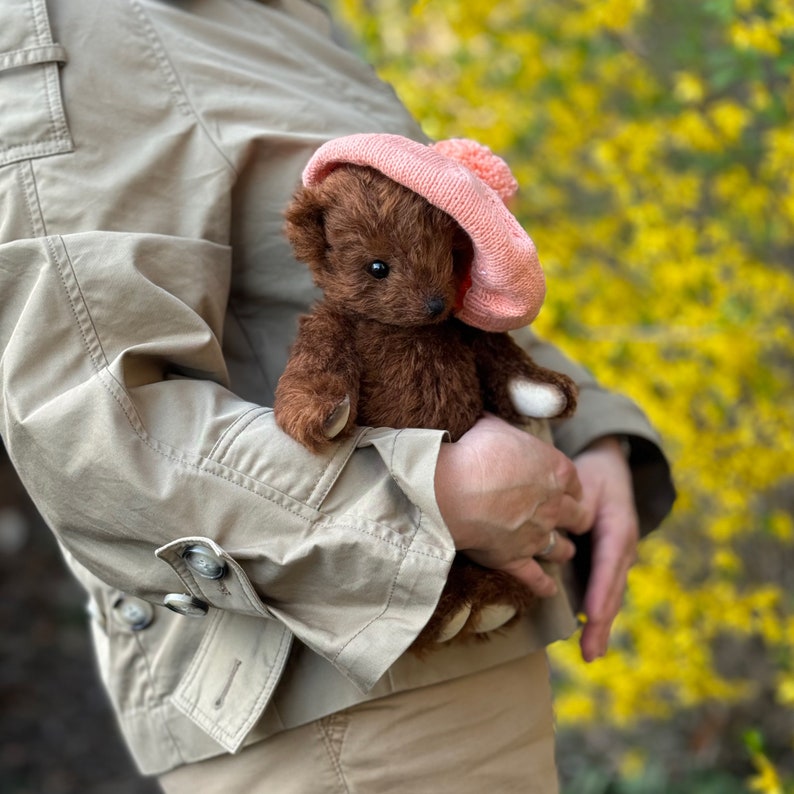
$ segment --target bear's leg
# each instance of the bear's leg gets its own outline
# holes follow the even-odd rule
[[[532,592],[513,576],[505,572],[481,567],[466,560],[464,571],[468,601],[471,608],[470,618],[463,630],[464,633],[482,635],[513,622],[515,618],[525,613],[534,600]]]
[[[434,614],[411,647],[411,651],[421,656],[438,647],[440,643],[487,637],[487,633],[508,624],[527,611],[534,599],[532,592],[510,574],[478,566],[459,553],[454,561],[446,584]]]

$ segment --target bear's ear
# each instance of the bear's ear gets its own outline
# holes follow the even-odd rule
[[[326,259],[327,243],[325,231],[325,206],[317,189],[303,186],[295,195],[286,212],[286,232],[297,259],[308,264],[313,268],[322,267]]]

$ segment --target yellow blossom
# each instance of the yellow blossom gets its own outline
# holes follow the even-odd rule
[[[781,510],[777,510],[769,518],[769,531],[780,540],[784,542],[790,542],[794,537],[794,517],[789,513]]]
[[[782,704],[790,707],[794,707],[794,671],[788,675],[781,675],[778,681],[776,694],[778,699]]]
[[[755,775],[748,781],[750,789],[765,794],[784,794],[783,788],[780,779],[774,766],[764,754],[760,753],[754,753],[752,757],[753,763],[757,771]]]
[[[642,542],[609,654],[596,664],[583,665],[575,641],[551,647],[560,727],[595,721],[630,727],[642,719],[665,720],[677,711],[715,700],[724,708],[759,694],[754,679],[721,677],[712,644],[718,637],[764,644],[774,676],[777,710],[794,711],[792,602],[780,579],[754,579],[747,548],[793,542],[794,522],[783,498],[794,484],[794,310],[791,246],[794,230],[794,75],[784,64],[794,45],[794,6],[790,0],[742,0],[693,5],[686,31],[702,50],[677,40],[678,28],[664,25],[671,3],[571,0],[462,5],[456,0],[339,0],[368,47],[370,57],[433,137],[469,136],[480,139],[506,158],[522,186],[513,209],[536,243],[547,276],[548,296],[534,328],[597,374],[600,382],[639,401],[662,435],[675,475],[679,495],[671,521]],[[773,758],[757,759],[756,790],[770,794],[779,783]]]
[[[698,75],[688,72],[683,71],[677,73],[675,77],[674,94],[678,100],[686,104],[696,104],[701,103],[705,95],[705,85]]]
[[[782,47],[780,39],[776,34],[772,26],[759,17],[754,17],[746,21],[736,22],[731,28],[729,32],[731,40],[737,48],[746,50],[750,49],[757,50],[771,56],[776,56],[780,54]]]
[[[750,117],[747,111],[735,101],[724,100],[713,105],[709,110],[709,118],[727,141],[732,142],[736,140],[750,121]]]
[[[628,780],[639,778],[646,767],[647,761],[646,754],[642,751],[636,749],[625,753],[620,760],[620,768],[622,777]]]

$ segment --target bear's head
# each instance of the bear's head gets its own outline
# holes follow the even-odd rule
[[[453,218],[417,194],[369,166],[346,164],[336,168],[319,184],[300,188],[287,211],[287,233],[297,258],[309,265],[315,282],[323,291],[326,303],[340,313],[398,326],[416,326],[446,321],[459,305],[466,288],[473,254],[470,238]]]

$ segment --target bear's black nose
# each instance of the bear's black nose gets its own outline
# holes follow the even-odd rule
[[[445,301],[443,297],[439,296],[435,296],[428,299],[426,303],[427,311],[431,318],[437,317],[445,310]]]

